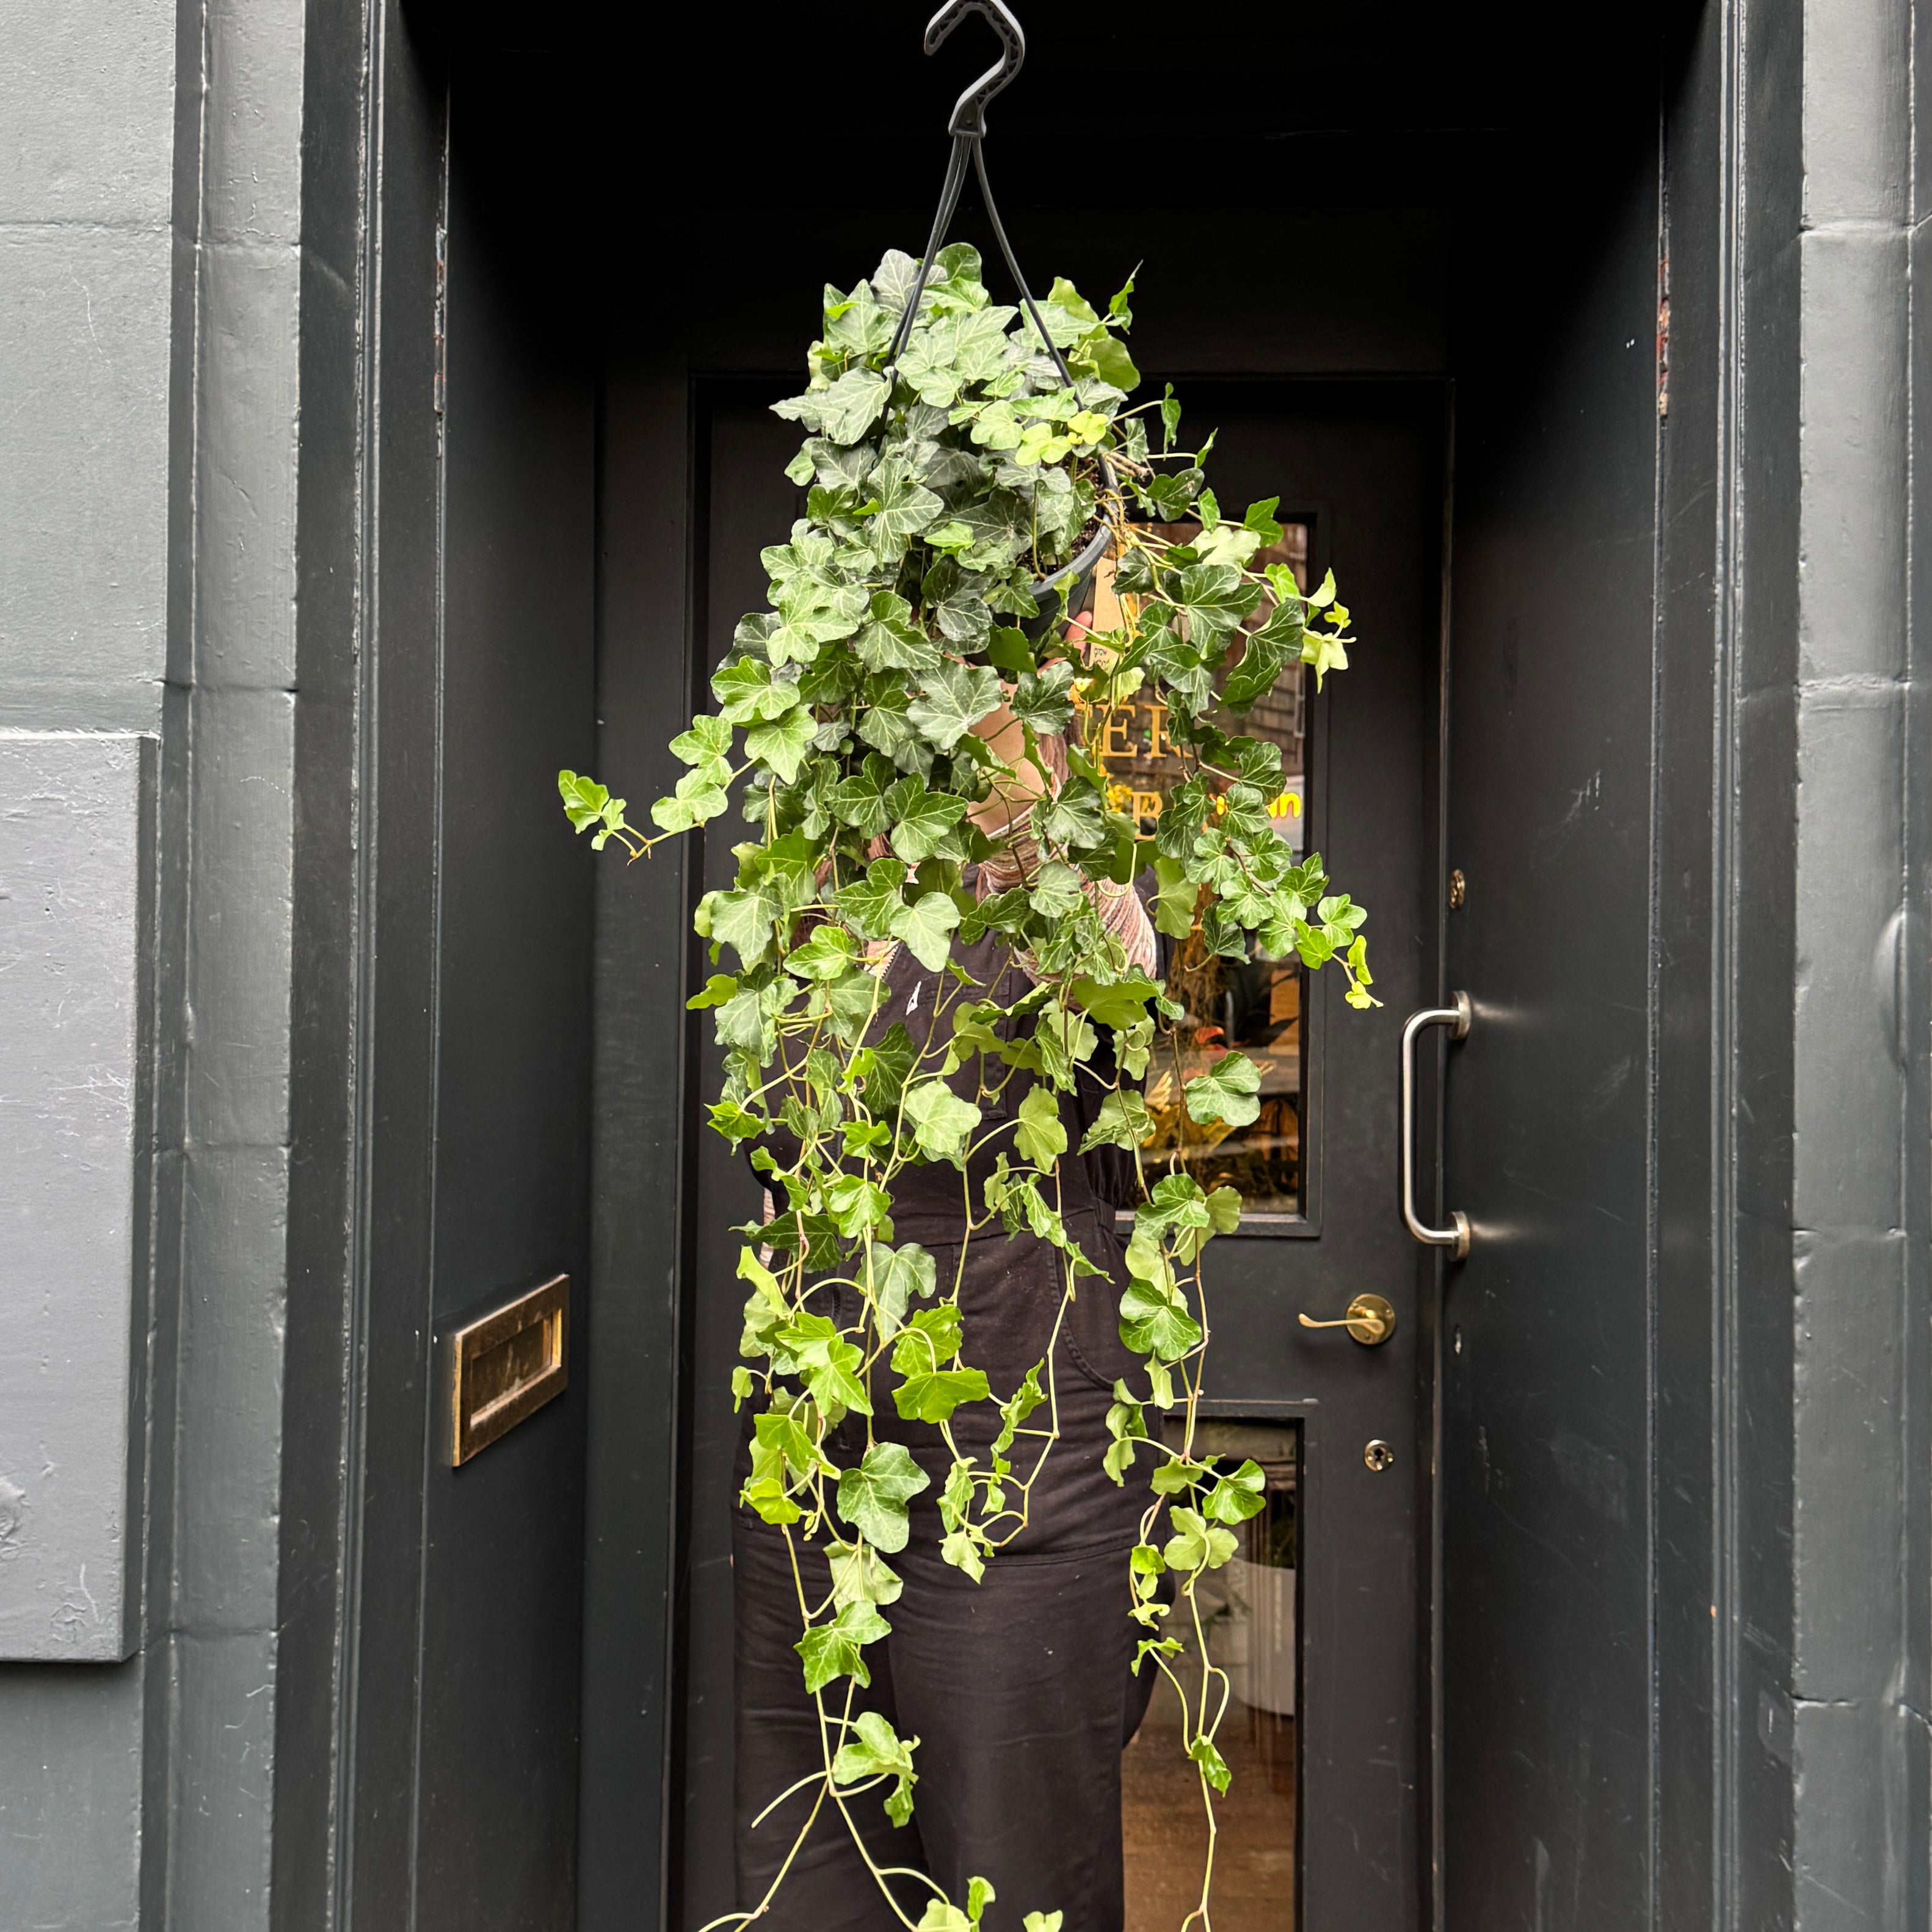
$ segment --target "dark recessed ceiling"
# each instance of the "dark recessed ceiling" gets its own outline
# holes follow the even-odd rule
[[[1616,127],[1654,116],[1660,39],[1696,10],[1672,0],[1619,9],[1548,4],[1274,6],[1222,0],[1074,5],[1063,0],[1018,0],[1029,49],[1024,72],[989,111],[989,155],[1001,200],[1016,206],[1079,204],[1100,196],[1174,206],[1459,200],[1532,147],[1586,160],[1593,143]],[[998,53],[991,31],[969,18],[931,59],[920,48],[928,4],[860,0],[833,9],[760,4],[671,9],[568,0],[538,9],[496,0],[428,0],[411,12],[464,55],[515,50],[559,84],[579,88],[611,178],[652,182],[688,206],[924,200],[926,173],[937,188],[952,101]]]

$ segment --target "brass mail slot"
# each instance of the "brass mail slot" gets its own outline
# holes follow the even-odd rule
[[[459,1466],[564,1390],[567,1380],[568,1276],[559,1276],[464,1328],[451,1336],[451,1466]]]

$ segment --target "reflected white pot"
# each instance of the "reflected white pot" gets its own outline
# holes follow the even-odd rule
[[[1216,1574],[1225,1598],[1225,1612],[1216,1619],[1208,1634],[1211,1660],[1228,1672],[1232,1695],[1252,1707],[1282,1716],[1294,1716],[1296,1709],[1295,1570],[1270,1567],[1236,1558]]]

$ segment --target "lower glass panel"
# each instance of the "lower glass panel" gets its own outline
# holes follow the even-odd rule
[[[1200,1712],[1204,1676],[1210,1710],[1225,1690],[1228,1701],[1216,1742],[1232,1774],[1228,1790],[1214,1799],[1217,1828],[1210,1917],[1216,1932],[1292,1932],[1297,1869],[1295,1726],[1299,1672],[1296,1612],[1298,1424],[1206,1422],[1197,1426],[1197,1445],[1235,1462],[1251,1456],[1267,1474],[1266,1508],[1237,1531],[1242,1541],[1235,1556],[1202,1580],[1197,1593],[1207,1642],[1206,1664],[1177,1616],[1170,1627],[1189,1639],[1188,1648],[1157,1681],[1145,1719],[1123,1756],[1123,1800],[1126,1932],[1174,1932],[1199,1901],[1209,1837],[1199,1777],[1185,1751],[1191,1714]]]

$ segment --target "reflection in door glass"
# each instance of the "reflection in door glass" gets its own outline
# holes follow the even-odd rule
[[[1176,1160],[1207,1188],[1234,1185],[1249,1214],[1292,1215],[1301,1211],[1304,973],[1298,960],[1230,959],[1207,952],[1197,935],[1175,952],[1168,992],[1184,1010],[1173,1036],[1148,1067],[1145,1096],[1154,1130],[1144,1147],[1164,1163]],[[1150,833],[1167,790],[1184,772],[1166,735],[1164,707],[1144,703],[1116,712],[1100,749],[1113,808],[1133,814]],[[1274,830],[1298,855],[1306,850],[1307,707],[1304,668],[1298,664],[1284,670],[1275,688],[1242,718],[1222,717],[1223,728],[1276,744],[1282,752],[1282,784],[1268,806]],[[1192,1122],[1183,1103],[1184,1084],[1232,1048],[1252,1060],[1261,1072],[1258,1118],[1239,1127]],[[1308,586],[1310,526],[1305,522],[1288,522],[1278,542],[1258,552],[1253,564],[1286,563],[1305,592]],[[1094,621],[1103,631],[1118,622],[1106,564],[1096,572]],[[1161,534],[1184,542],[1196,531],[1194,525],[1159,526]]]
[[[1126,1893],[1125,1932],[1174,1932],[1197,1903],[1208,1838],[1196,1767],[1184,1756],[1183,1694],[1197,1711],[1202,1696],[1228,1698],[1217,1742],[1232,1775],[1228,1792],[1218,1798],[1211,1921],[1216,1932],[1289,1932],[1295,1921],[1295,1730],[1299,1652],[1296,1637],[1298,1425],[1198,1423],[1196,1446],[1237,1462],[1251,1456],[1267,1474],[1266,1508],[1241,1527],[1238,1553],[1197,1586],[1208,1646],[1205,1666],[1190,1634],[1186,1654],[1169,1660],[1174,1676],[1159,1678],[1144,1719],[1124,1756],[1122,1789]]]

